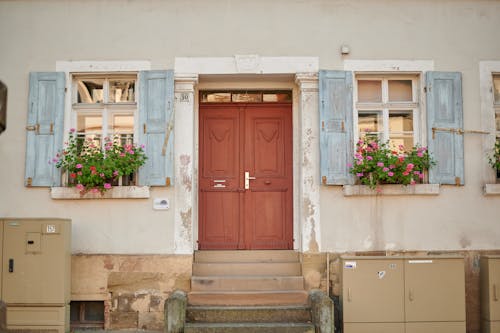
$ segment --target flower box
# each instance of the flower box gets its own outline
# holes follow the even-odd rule
[[[61,200],[100,199],[145,199],[150,197],[150,190],[149,186],[116,186],[104,192],[96,191],[90,191],[83,193],[75,187],[51,187],[51,199]]]

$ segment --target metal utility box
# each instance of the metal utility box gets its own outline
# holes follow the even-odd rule
[[[481,306],[481,312],[482,332],[487,333],[500,333],[500,255],[492,256],[482,256],[480,260],[480,284]]]
[[[71,252],[70,244],[71,238],[71,225],[70,220],[60,219],[27,219],[5,218],[0,221],[0,225],[3,232],[2,255],[2,299],[7,305],[7,329],[33,329],[39,331],[47,330],[61,332],[69,332],[69,319]]]
[[[384,332],[405,333],[435,332],[446,333],[465,333],[465,284],[464,263],[462,257],[342,257],[342,297],[344,333]]]

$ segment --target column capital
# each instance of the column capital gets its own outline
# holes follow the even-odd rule
[[[318,78],[318,73],[316,72],[307,72],[303,73],[297,73],[295,76],[295,81],[298,86],[299,86],[300,90],[307,92],[317,92],[318,90],[319,83]]]
[[[197,74],[185,73],[176,73],[174,77],[175,83],[175,92],[185,93],[186,92],[194,92],[194,88],[195,86],[198,82],[199,75]]]

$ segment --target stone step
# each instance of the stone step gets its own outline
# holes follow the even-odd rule
[[[280,291],[254,292],[250,291],[246,292],[239,291],[235,292],[201,292],[193,291],[188,294],[188,305],[225,306],[246,306],[269,305],[308,305],[308,293],[304,291],[290,290],[292,291]]]
[[[307,323],[311,322],[311,314],[309,306],[241,306],[237,307],[223,306],[189,306],[186,312],[186,321],[191,322],[219,323],[226,322],[254,322],[267,323],[272,322]]]
[[[314,333],[315,331],[314,325],[307,323],[186,323],[184,330],[184,333]]]
[[[279,262],[257,263],[252,262],[238,263],[231,263],[193,263],[193,276],[228,276],[232,275],[245,276],[263,276],[261,275],[270,276],[301,276],[301,264],[297,262]]]
[[[191,291],[260,291],[283,290],[304,290],[304,280],[302,276],[193,276],[191,279]]]
[[[267,262],[299,262],[300,260],[299,253],[292,250],[267,250],[233,251],[225,250],[223,251],[195,251],[194,258],[194,262]]]

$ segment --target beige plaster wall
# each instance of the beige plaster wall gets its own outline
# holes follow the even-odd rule
[[[355,1],[341,0],[215,1],[166,1],[152,0],[80,1],[60,0],[44,1],[2,0],[0,4],[0,77],[9,87],[8,129],[0,137],[0,182],[4,189],[0,193],[0,217],[70,217],[73,221],[73,251],[89,253],[170,253],[174,251],[173,232],[174,190],[153,187],[150,199],[126,200],[57,201],[51,199],[47,189],[24,188],[23,184],[28,85],[28,72],[33,71],[54,71],[56,61],[85,60],[149,60],[153,69],[173,68],[175,57],[223,57],[238,54],[256,54],[268,56],[318,56],[322,69],[343,69],[343,59],[406,59],[433,60],[436,71],[460,71],[463,75],[464,121],[466,129],[480,129],[479,60],[500,60],[500,46],[496,33],[500,19],[500,2],[485,0],[415,0]],[[500,197],[483,197],[481,190],[483,183],[492,175],[483,173],[485,160],[480,136],[470,135],[465,138],[466,187],[443,187],[438,197],[396,197],[344,198],[339,187],[321,187],[321,251],[428,249],[488,249],[500,247],[500,229],[497,224],[500,211]],[[155,197],[168,197],[171,201],[171,209],[167,211],[153,211],[152,202]],[[348,56],[341,56],[339,49],[344,42],[353,50]]]

